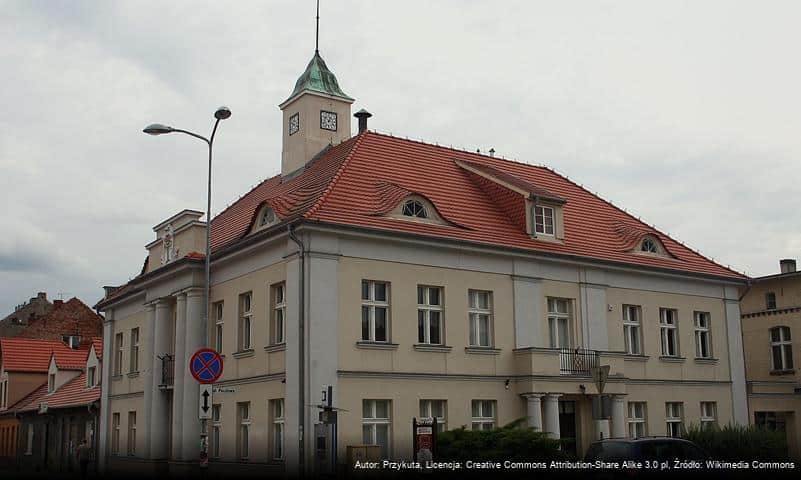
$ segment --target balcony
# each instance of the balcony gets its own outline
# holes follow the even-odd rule
[[[598,351],[579,348],[571,349],[564,348],[559,350],[559,371],[560,375],[590,375],[593,368],[600,366],[600,355]]]
[[[159,385],[159,389],[169,389],[173,387],[174,383],[174,367],[175,369],[174,355],[166,354],[158,357],[161,361],[161,381]]]

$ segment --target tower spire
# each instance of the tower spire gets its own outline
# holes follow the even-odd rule
[[[315,53],[318,54],[319,52],[319,4],[320,4],[319,0],[317,0],[316,21],[316,26],[315,47]]]

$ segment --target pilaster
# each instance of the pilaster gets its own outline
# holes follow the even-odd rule
[[[181,414],[177,417],[181,419],[178,428],[181,432],[182,438],[181,448],[183,461],[193,461],[199,459],[199,446],[201,423],[198,417],[199,385],[189,372],[188,361],[195,351],[205,345],[205,333],[202,328],[201,321],[205,311],[204,306],[204,291],[198,288],[189,290],[186,294],[185,343],[183,358],[183,365],[181,371],[176,364],[176,386],[180,381],[183,385],[183,393]]]
[[[187,370],[186,363],[186,306],[187,300],[185,292],[175,296],[176,304],[175,334],[174,375],[173,397],[172,408],[172,447],[171,451],[173,459],[182,459],[182,441],[183,437],[182,426],[182,413],[184,406],[183,402],[184,384],[182,373]]]
[[[543,403],[544,431],[547,432],[549,437],[555,439],[560,439],[559,408],[559,398],[563,395],[559,394],[549,393],[544,396]]]
[[[153,368],[153,384],[149,392],[144,392],[151,397],[150,405],[149,458],[154,460],[167,459],[169,454],[168,430],[169,424],[169,405],[166,391],[162,391],[159,386],[162,382],[161,373],[161,357],[171,352],[170,344],[171,302],[167,297],[157,301],[155,309],[155,318],[152,333],[152,342],[153,348],[151,357]]]
[[[112,343],[114,336],[114,311],[110,310],[106,312],[106,317],[103,326],[103,354],[101,370],[101,405],[104,407],[100,410],[99,417],[99,425],[97,426],[98,438],[98,469],[101,473],[106,471],[106,464],[108,453],[108,440],[111,412],[109,398],[111,386],[111,379],[113,368],[111,364],[112,354]]]

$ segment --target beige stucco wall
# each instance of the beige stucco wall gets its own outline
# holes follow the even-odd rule
[[[149,341],[151,334],[148,327],[148,312],[143,308],[128,316],[115,319],[111,345],[104,345],[104,350],[109,349],[111,361],[110,367],[112,374],[110,392],[111,396],[140,392],[144,390],[144,370],[148,364],[147,360],[152,354],[149,347]],[[130,362],[131,332],[132,328],[139,328],[139,372],[130,372]],[[116,358],[116,333],[123,333],[123,350],[121,370],[121,375],[114,376],[115,368],[114,362]]]
[[[144,455],[145,451],[147,428],[145,424],[145,415],[143,411],[143,399],[141,395],[128,398],[111,398],[109,407],[110,415],[108,444],[109,446],[109,454],[111,453],[113,422],[113,413],[120,413],[120,420],[119,455],[127,455],[128,449],[128,431],[129,421],[128,416],[131,411],[137,412],[136,439],[136,456],[140,457]]]
[[[47,374],[41,373],[7,372],[9,390],[7,407],[12,405],[42,385],[47,382]]]
[[[322,95],[305,93],[296,98],[293,102],[283,107],[282,150],[282,174],[288,174],[301,167],[324,148],[330,144],[335,145],[351,137],[351,103]],[[322,110],[337,113],[337,131],[324,130],[320,128],[320,114]],[[288,127],[290,116],[299,113],[300,130],[296,133],[290,136]]]

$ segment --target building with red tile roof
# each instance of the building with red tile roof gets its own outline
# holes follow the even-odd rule
[[[108,288],[96,307],[105,313],[105,370],[100,444],[102,469],[169,468],[166,463],[197,462],[199,386],[189,373],[191,353],[210,346],[224,356],[219,384],[227,393],[212,396],[209,456],[223,465],[269,466],[292,475],[313,464],[318,474],[329,473],[314,461],[316,438],[300,432],[327,431],[318,421],[320,391],[339,412],[336,433],[342,463],[348,446],[376,444],[382,456],[408,460],[412,455],[411,418],[436,417],[445,428],[492,428],[526,416],[528,426],[564,440],[564,448],[579,457],[595,438],[676,434],[688,423],[703,421],[748,423],[737,289],[747,281],[745,275],[717,263],[546,166],[527,164],[369,131],[366,111],[358,111],[359,130],[354,136],[350,127],[351,97],[345,95],[317,52],[288,99],[280,105],[283,117],[281,173],[258,184],[211,220],[211,259],[205,256],[206,225],[199,210],[183,210],[156,225],[141,272],[126,284]],[[210,259],[210,297],[205,299],[204,263]],[[608,382],[596,386],[593,375],[608,368]],[[266,400],[269,414],[250,417]],[[602,415],[593,414],[593,405],[604,405]]]

